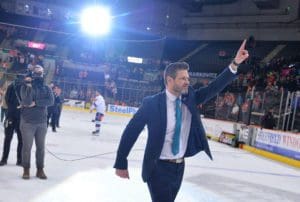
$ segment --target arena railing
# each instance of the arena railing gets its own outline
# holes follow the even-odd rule
[[[279,90],[275,91],[255,91],[251,94],[243,93],[232,93],[228,92],[224,93],[220,93],[216,98],[214,103],[210,103],[210,105],[215,104],[214,118],[216,119],[232,121],[246,124],[247,125],[256,125],[260,126],[262,122],[262,118],[269,109],[273,109],[273,114],[276,121],[275,129],[285,130],[292,131],[300,131],[299,127],[300,117],[299,113],[300,111],[300,92],[291,92],[283,90]]]

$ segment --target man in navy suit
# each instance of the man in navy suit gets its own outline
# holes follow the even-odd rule
[[[201,120],[196,106],[204,103],[213,97],[235,79],[238,65],[248,58],[248,52],[245,48],[246,40],[244,40],[235,57],[229,66],[212,82],[206,87],[195,90],[190,87],[188,70],[190,66],[184,62],[178,62],[169,64],[165,70],[164,75],[166,90],[162,92],[144,99],[142,105],[130,121],[124,131],[120,142],[114,167],[116,170],[116,175],[122,178],[129,178],[128,165],[127,156],[145,125],[148,127],[148,139],[146,145],[143,162],[142,175],[143,179],[147,184],[153,202],[173,202],[180,188],[184,172],[184,158],[192,156],[203,150],[212,160],[212,157]]]

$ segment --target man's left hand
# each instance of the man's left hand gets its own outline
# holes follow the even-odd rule
[[[245,39],[239,49],[238,52],[237,52],[235,57],[234,60],[236,63],[240,64],[246,60],[249,56],[248,50],[245,49],[246,44],[247,40]]]

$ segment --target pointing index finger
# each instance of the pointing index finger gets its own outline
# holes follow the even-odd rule
[[[243,43],[242,44],[239,49],[239,51],[245,50],[245,46],[246,46],[247,39],[244,39]]]

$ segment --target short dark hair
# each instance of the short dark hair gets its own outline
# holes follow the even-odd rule
[[[185,62],[174,62],[176,63],[171,63],[168,65],[166,67],[164,71],[164,81],[166,85],[167,83],[167,76],[172,77],[174,80],[176,76],[176,75],[179,70],[189,70],[189,64]]]

